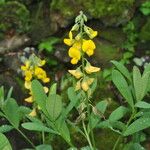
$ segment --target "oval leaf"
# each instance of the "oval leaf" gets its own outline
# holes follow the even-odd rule
[[[141,108],[145,108],[149,109],[150,108],[150,104],[146,102],[142,101],[138,102],[135,104],[135,107]]]
[[[38,131],[43,132],[47,132],[55,134],[59,134],[57,132],[41,124],[34,122],[26,122],[28,123],[23,123],[22,126],[24,128],[31,131]]]
[[[0,150],[12,150],[11,146],[8,140],[4,134],[0,133]]]
[[[150,118],[140,118],[138,119],[131,124],[126,130],[123,135],[126,136],[130,135],[137,132],[147,128],[150,127]]]
[[[32,93],[35,101],[39,106],[44,113],[47,114],[46,109],[46,101],[47,97],[44,91],[44,89],[40,82],[37,80],[33,80],[32,83]]]
[[[118,71],[117,70],[113,70],[112,73],[112,80],[115,85],[119,91],[126,100],[131,107],[133,108],[133,98],[131,92],[127,83],[125,79],[122,74]]]
[[[11,131],[14,127],[10,125],[1,125],[0,128],[0,132],[3,133]]]
[[[131,82],[132,82],[131,76],[128,70],[123,64],[116,61],[111,61],[120,72]]]
[[[126,107],[122,106],[119,107],[115,110],[113,111],[109,117],[109,120],[112,122],[120,120],[123,116],[124,118],[124,116],[128,111],[128,109]]]
[[[62,101],[60,96],[55,94],[51,95],[50,94],[46,101],[46,108],[49,115],[53,122],[54,121],[59,117],[59,116],[62,110]]]

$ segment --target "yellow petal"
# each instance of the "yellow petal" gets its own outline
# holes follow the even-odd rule
[[[86,73],[90,74],[96,72],[100,71],[100,68],[92,66],[87,60],[87,62],[85,68]]]
[[[83,42],[82,49],[84,52],[91,56],[92,55],[94,54],[94,50],[96,47],[93,41],[91,40],[84,40]]]
[[[24,85],[26,89],[31,89],[31,81],[25,81]]]
[[[40,67],[45,65],[46,61],[44,60],[40,60],[38,64],[36,65],[40,66]]]
[[[64,39],[64,43],[69,46],[73,46],[72,45],[74,42],[74,40],[68,39]]]
[[[88,82],[85,80],[83,80],[81,84],[82,89],[85,91],[87,91],[89,88]]]
[[[30,81],[32,78],[32,72],[30,70],[26,70],[28,71],[25,71],[25,81]]]
[[[88,27],[89,33],[88,34],[91,39],[92,39],[97,36],[98,32],[93,30],[94,29],[92,29]]]
[[[77,48],[73,47],[71,47],[68,52],[68,53],[71,58],[75,58],[80,59],[81,57],[80,49],[79,51]]]
[[[87,81],[88,85],[91,85],[93,83],[94,79],[95,78],[88,78]]]
[[[72,59],[71,60],[71,64],[77,64],[78,63],[78,59],[74,58]]]
[[[74,77],[78,79],[82,77],[83,75],[83,73],[78,69],[74,70],[68,70],[68,72],[74,76]]]
[[[71,40],[73,39],[72,31],[70,31],[69,34],[70,41]]]
[[[43,78],[42,80],[45,84],[46,83],[50,82],[50,78],[46,77],[47,78]]]
[[[88,56],[92,56],[94,54],[94,50],[92,49],[88,49],[86,52],[86,53]]]
[[[75,91],[77,91],[81,89],[81,84],[79,80],[76,84]]]
[[[21,70],[24,71],[28,70],[27,69],[26,66],[21,66]]]
[[[37,113],[36,114],[36,109],[34,108],[30,114],[29,112],[29,116],[35,117]]]
[[[25,99],[25,101],[29,103],[33,103],[33,97],[31,96]]]
[[[100,71],[100,68],[92,66],[87,66],[86,68],[85,66],[85,71],[89,74]]]
[[[45,86],[44,88],[43,86],[45,93],[48,93],[49,89]]]

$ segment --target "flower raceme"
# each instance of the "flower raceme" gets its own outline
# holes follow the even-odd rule
[[[35,55],[33,54],[25,61],[24,65],[21,66],[21,71],[22,69],[23,74],[25,77],[25,82],[24,84],[25,88],[29,90],[29,91],[30,96],[24,100],[29,103],[33,103],[34,100],[32,94],[31,86],[31,82],[33,78],[39,79],[44,83],[48,83],[50,80],[50,78],[48,78],[45,70],[41,68],[43,67],[41,66],[44,66],[46,62],[45,60],[42,60]],[[43,87],[46,94],[48,92],[48,88],[47,87]]]

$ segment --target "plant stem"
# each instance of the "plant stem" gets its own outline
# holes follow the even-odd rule
[[[126,125],[126,127],[124,131],[122,133],[127,129],[130,123],[134,117],[135,113],[132,113],[132,114],[129,119]],[[115,144],[112,150],[116,150],[117,147],[120,140],[122,136],[123,135],[119,135],[119,136],[116,142],[115,143]]]
[[[86,99],[87,111],[88,117],[90,130],[89,135],[91,132],[91,136],[93,147],[94,150],[96,149],[96,146],[94,137],[93,130],[91,126],[90,112],[90,108],[88,95]]]
[[[26,141],[30,143],[33,148],[35,148],[35,146],[30,140],[20,129],[16,128],[16,129],[26,140]]]
[[[84,121],[82,119],[82,123],[83,127],[86,137],[87,140],[89,144],[91,150],[94,150],[91,142],[90,139],[89,135],[86,129]]]

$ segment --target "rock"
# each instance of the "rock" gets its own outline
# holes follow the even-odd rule
[[[12,52],[19,49],[21,47],[25,45],[28,45],[30,40],[30,38],[26,35],[16,35],[12,37],[4,40],[2,41],[0,41],[0,54],[5,54],[9,52]]]

